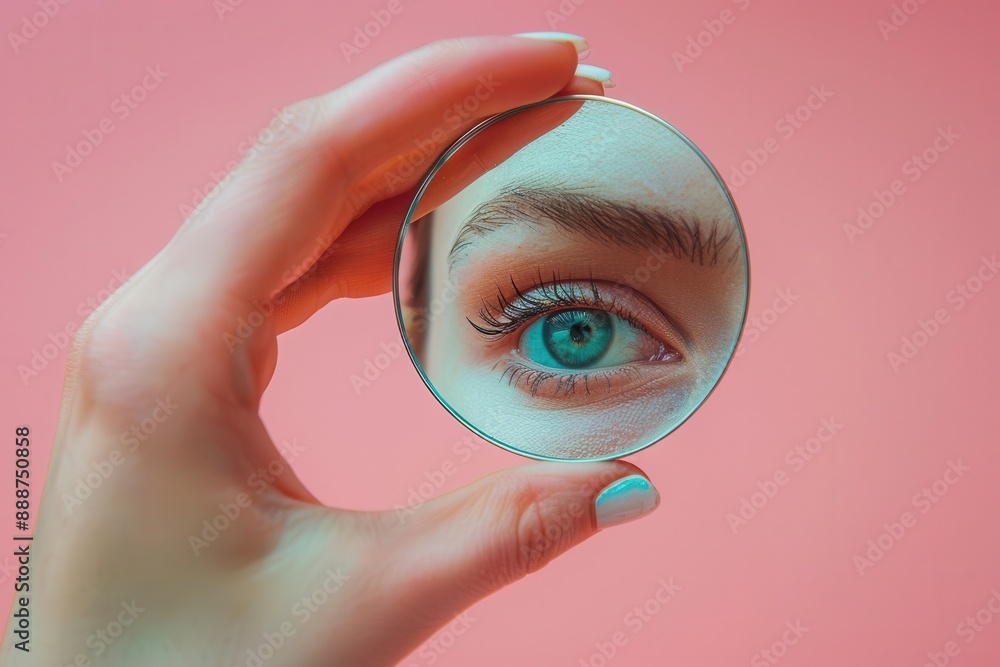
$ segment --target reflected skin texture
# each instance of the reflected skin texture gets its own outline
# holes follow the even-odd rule
[[[421,232],[427,247],[426,262],[410,261],[407,271],[426,271],[423,302],[405,315],[421,368],[442,399],[467,421],[508,446],[543,457],[579,459],[619,455],[663,437],[695,410],[718,380],[733,351],[745,309],[747,290],[745,255],[735,210],[709,168],[693,149],[662,124],[628,108],[590,100],[565,123],[532,142],[439,207]],[[559,310],[567,321],[585,322],[577,337],[599,336],[578,348],[595,350],[607,336],[616,339],[606,359],[576,368],[554,364],[543,332]],[[591,309],[599,319],[580,317],[579,308]],[[615,336],[608,334],[607,317],[615,319]],[[495,126],[519,122],[517,113]],[[678,224],[665,227],[656,212]],[[461,147],[452,159],[465,158]]]

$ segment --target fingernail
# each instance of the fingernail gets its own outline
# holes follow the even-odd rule
[[[613,88],[615,85],[611,78],[612,74],[609,70],[591,65],[583,64],[578,64],[576,71],[576,75],[591,79],[602,83],[605,88]]]
[[[630,521],[650,513],[659,505],[659,493],[648,479],[641,475],[636,474],[619,479],[601,491],[595,500],[597,528],[602,529]]]
[[[580,36],[568,33],[558,32],[528,32],[515,34],[514,36],[526,37],[536,39],[543,39],[569,42],[573,44],[577,51],[579,58],[584,58],[589,54],[590,48],[588,41],[584,38]]]

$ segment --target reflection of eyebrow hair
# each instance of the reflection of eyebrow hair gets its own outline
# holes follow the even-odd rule
[[[553,224],[565,230],[596,241],[610,242],[621,247],[640,250],[659,248],[668,254],[702,264],[714,265],[720,260],[731,262],[738,258],[740,250],[735,224],[720,232],[721,223],[716,220],[706,222],[693,216],[659,210],[571,191],[515,186],[503,190],[497,196],[475,208],[462,227],[449,254],[449,264],[453,267],[459,256],[473,244],[476,238],[483,237],[504,226],[526,222],[536,224]],[[723,252],[730,245],[736,245],[728,255]]]

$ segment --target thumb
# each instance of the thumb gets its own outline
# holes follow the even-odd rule
[[[621,461],[583,463],[535,463],[495,473],[461,489],[418,505],[391,512],[397,522],[398,549],[392,550],[403,560],[402,567],[393,568],[402,581],[394,581],[394,590],[420,606],[428,622],[444,622],[465,607],[536,570],[600,530],[641,517],[659,506],[659,494],[645,475],[635,466]]]

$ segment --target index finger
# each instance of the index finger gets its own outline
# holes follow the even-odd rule
[[[144,390],[176,376],[181,363],[191,382],[219,387],[220,382],[252,401],[261,394],[273,368],[273,327],[267,326],[274,295],[304,272],[359,213],[352,187],[370,172],[420,139],[442,130],[442,121],[455,102],[490,87],[478,111],[486,116],[550,97],[574,77],[578,49],[570,42],[512,37],[475,37],[437,42],[392,60],[333,92],[290,106],[293,121],[277,131],[275,140],[252,152],[226,185],[211,196],[206,207],[188,219],[168,245],[108,305],[88,327],[88,338],[108,320],[110,337],[98,349],[110,349],[141,377]],[[246,338],[239,326],[256,317]],[[232,355],[238,343],[245,354]],[[258,340],[257,333],[271,332]]]
[[[354,210],[350,188],[376,167],[414,145],[414,141],[440,133],[456,101],[472,96],[482,100],[480,113],[489,115],[552,96],[574,76],[578,50],[569,42],[514,37],[476,37],[437,42],[390,61],[331,93],[291,106],[295,119],[283,140],[270,144],[199,216],[178,235],[166,264],[198,268],[205,289],[244,296],[247,300],[268,298],[289,282],[288,267],[301,266],[318,239],[335,239],[358,211]]]

